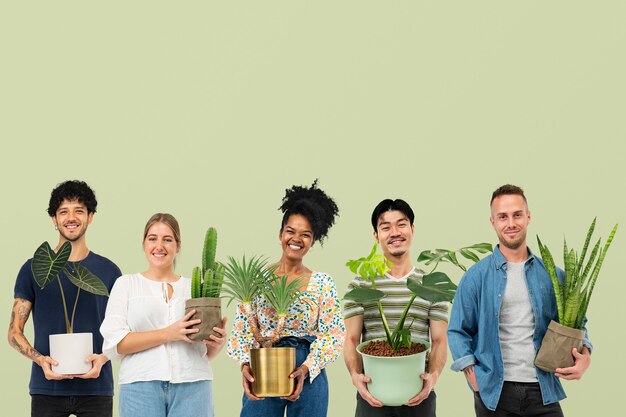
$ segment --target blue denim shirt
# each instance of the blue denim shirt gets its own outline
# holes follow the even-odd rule
[[[454,360],[451,369],[458,372],[473,364],[477,383],[482,401],[488,409],[495,410],[502,390],[504,369],[499,340],[499,322],[501,303],[506,284],[506,274],[507,262],[497,246],[492,254],[484,258],[466,272],[460,282],[454,299],[447,333],[450,350]],[[529,257],[525,264],[525,276],[535,321],[533,340],[537,352],[551,320],[558,321],[558,316],[554,292],[551,280],[541,259],[537,257],[528,249]],[[554,403],[567,397],[559,380],[555,375],[536,368],[537,376],[544,404]],[[584,345],[591,351],[592,347],[585,328]],[[558,269],[559,278],[563,280],[562,271]]]

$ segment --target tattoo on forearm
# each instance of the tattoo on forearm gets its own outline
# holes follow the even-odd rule
[[[27,320],[27,317],[28,319],[30,313],[30,309],[23,305],[19,307],[18,314],[20,320]]]
[[[28,356],[23,347],[17,340],[14,335],[11,340],[11,342],[12,346],[18,350],[21,354]]]

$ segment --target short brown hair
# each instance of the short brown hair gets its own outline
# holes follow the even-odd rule
[[[520,195],[524,200],[527,205],[527,200],[521,187],[510,184],[505,184],[496,189],[492,194],[490,202],[490,207],[492,204],[494,199],[502,195]]]
[[[180,246],[181,242],[181,238],[180,229],[178,222],[174,216],[168,213],[156,213],[149,219],[145,226],[143,235],[143,239],[145,242],[150,227],[156,223],[162,223],[168,226],[172,231],[174,236],[173,236],[178,246]]]

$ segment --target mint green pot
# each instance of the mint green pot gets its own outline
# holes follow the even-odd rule
[[[427,353],[430,349],[430,343],[422,339],[412,339],[413,342],[421,343],[426,346],[426,351],[411,355],[398,357],[383,357],[373,356],[361,353],[361,348],[371,341],[363,342],[357,346],[357,351],[362,355],[364,374],[370,377],[371,381],[368,385],[369,392],[386,406],[397,406],[405,404],[423,388],[423,381],[420,376],[425,370],[425,364]],[[386,340],[385,337],[373,340]]]

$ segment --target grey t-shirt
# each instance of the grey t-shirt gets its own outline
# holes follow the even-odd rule
[[[537,382],[537,377],[534,362],[536,353],[533,342],[534,324],[534,316],[525,277],[524,263],[507,263],[507,280],[501,307],[499,326],[500,344],[504,368],[504,381]]]

